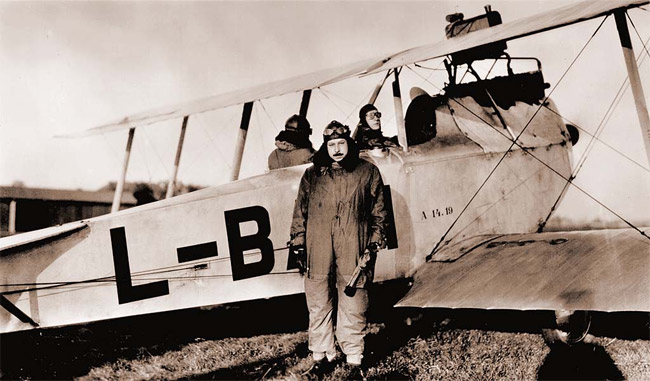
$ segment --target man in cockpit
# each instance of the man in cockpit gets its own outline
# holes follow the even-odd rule
[[[275,141],[276,149],[268,156],[268,168],[271,170],[303,164],[310,163],[314,152],[312,144],[309,138],[312,132],[310,124],[306,118],[302,116],[294,114],[285,122],[285,129],[276,136]]]
[[[380,148],[381,149],[389,147],[398,147],[397,136],[390,138],[383,136],[381,129],[381,114],[375,106],[371,104],[367,104],[361,108],[359,114],[359,122],[357,128],[357,134],[355,140],[361,150]]]
[[[366,287],[373,281],[374,259],[369,262],[353,296],[345,295],[344,290],[364,252],[369,252],[373,257],[384,245],[386,212],[383,199],[383,183],[379,170],[374,164],[359,158],[357,146],[351,138],[349,128],[333,120],[324,130],[322,147],[314,154],[313,166],[307,168],[301,180],[295,205],[291,229],[291,251],[306,272],[305,290],[309,315],[309,349],[312,353],[314,374],[319,369],[331,367],[336,354],[334,335],[333,313],[337,313],[336,336],[352,372],[359,372],[364,350],[364,330],[366,326],[365,314],[368,307],[368,297]],[[333,303],[333,293],[338,295],[337,305]]]

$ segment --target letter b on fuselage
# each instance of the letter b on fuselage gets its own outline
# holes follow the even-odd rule
[[[272,241],[269,238],[271,230],[269,214],[267,210],[261,206],[252,206],[224,212],[231,259],[232,276],[234,281],[245,279],[267,274],[271,272],[275,263],[275,259]],[[244,236],[241,236],[240,223],[251,221],[257,222],[258,230],[256,234]],[[259,249],[261,253],[261,259],[257,262],[247,264],[244,260],[244,251]]]

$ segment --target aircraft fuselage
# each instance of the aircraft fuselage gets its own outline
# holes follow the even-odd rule
[[[86,228],[37,243],[4,250],[0,256],[0,279],[2,296],[44,328],[149,313],[287,295],[303,292],[302,278],[295,269],[288,268],[287,243],[293,207],[304,165],[279,170],[85,221]],[[571,170],[569,137],[561,118],[551,111],[555,105],[517,101],[510,107],[498,110],[507,126],[502,126],[493,109],[482,106],[470,95],[451,99],[436,109],[437,136],[431,141],[409,148],[408,153],[397,148],[361,155],[378,166],[390,193],[395,235],[390,246],[378,255],[375,280],[380,281],[410,277],[445,234],[444,243],[483,234],[535,232],[561,194],[566,181],[541,162],[568,178]],[[6,309],[0,309],[0,333],[33,328]],[[527,152],[512,144],[508,137],[525,129],[517,141]]]

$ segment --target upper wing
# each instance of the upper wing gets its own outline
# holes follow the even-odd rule
[[[475,47],[499,41],[507,41],[602,16],[620,8],[630,8],[648,4],[650,0],[600,0],[598,1],[585,1],[545,12],[540,14],[481,30],[462,36],[407,50],[390,55],[377,57],[357,62],[341,67],[319,71],[286,79],[172,106],[164,107],[128,116],[116,121],[87,130],[63,136],[78,137],[147,125],[153,123],[217,109],[319,87],[357,76],[374,73],[409,64],[443,56]]]
[[[382,64],[381,59],[376,58],[357,62],[341,67],[328,69],[297,76],[248,88],[208,97],[176,105],[164,107],[127,116],[119,120],[86,130],[67,135],[61,137],[79,137],[137,127],[167,120],[218,109],[262,99],[270,98],[307,89],[311,89],[323,86],[364,73]]]
[[[442,250],[416,272],[413,287],[397,306],[528,310],[532,309],[549,310],[645,311],[650,310],[650,242],[631,229],[607,229],[601,230],[500,235],[475,237]],[[647,233],[650,228],[643,228]]]
[[[409,64],[443,56],[453,53],[495,42],[511,40],[554,29],[603,16],[619,8],[631,8],[640,6],[649,3],[644,0],[633,1],[619,0],[603,0],[599,1],[585,1],[573,4],[510,22],[479,30],[455,38],[410,49],[393,55],[387,59],[385,64],[369,72],[374,73]]]

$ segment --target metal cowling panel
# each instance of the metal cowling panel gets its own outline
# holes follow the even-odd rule
[[[471,97],[465,97],[449,101],[449,106],[453,111],[453,118],[460,131],[468,138],[479,145],[486,152],[505,152],[512,146],[511,133],[518,137],[517,143],[525,148],[542,147],[565,142],[567,138],[563,133],[564,123],[557,113],[537,104],[529,104],[517,101],[514,106],[507,109],[497,108],[511,132],[504,128],[491,108],[481,106]],[[550,109],[555,110],[554,104],[549,103]],[[520,149],[516,145],[511,149]]]

